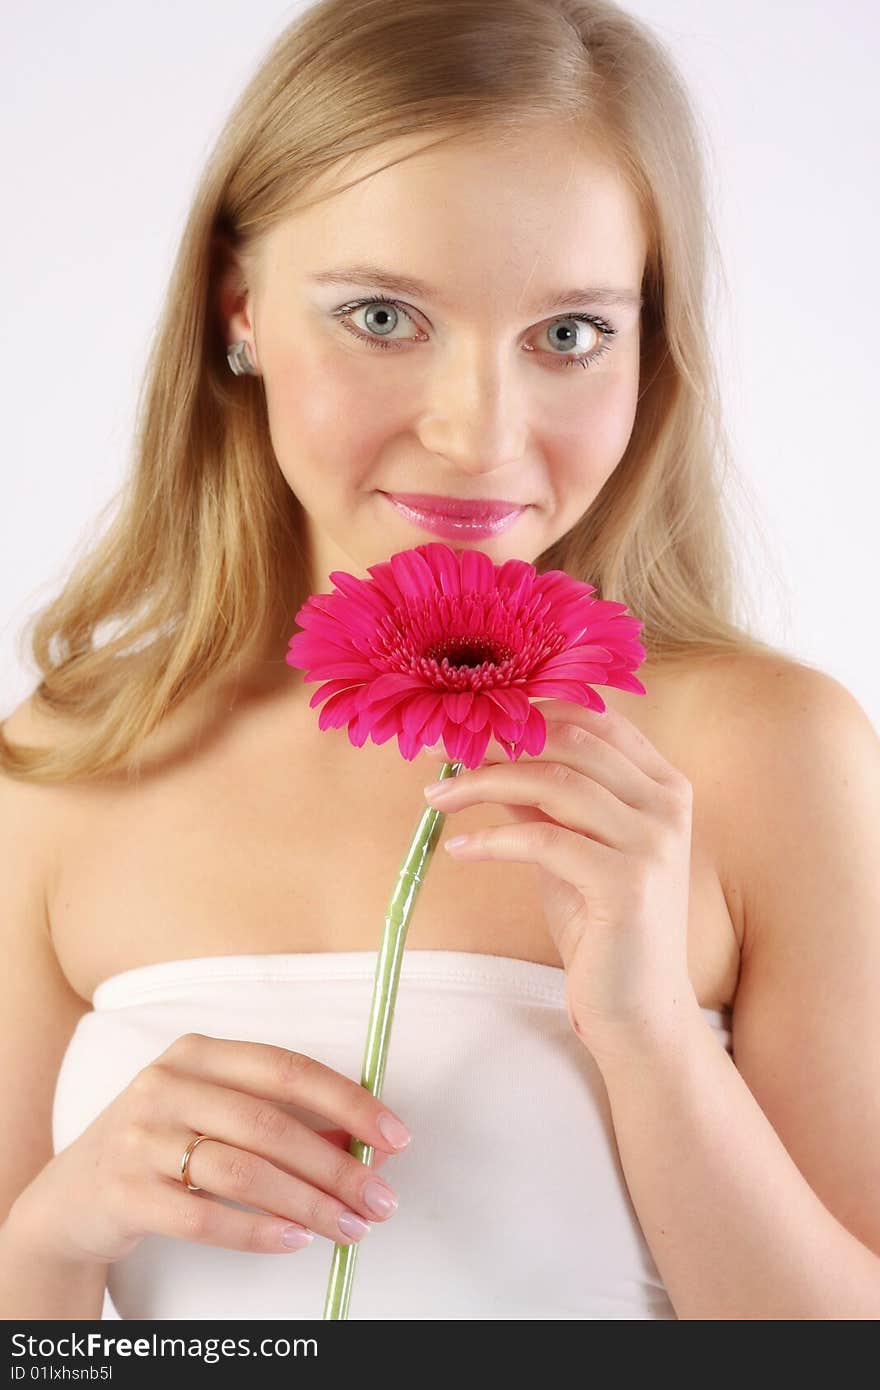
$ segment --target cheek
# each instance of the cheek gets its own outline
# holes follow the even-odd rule
[[[568,400],[558,406],[549,428],[548,443],[554,457],[574,479],[601,484],[620,460],[628,444],[635,418],[638,394],[638,372],[600,370],[594,381],[581,383],[577,380]],[[576,374],[581,368],[561,369]]]
[[[365,377],[337,359],[332,367],[314,354],[299,354],[288,351],[273,356],[271,372],[265,377],[268,421],[273,448],[286,479],[293,487],[310,464],[320,464],[324,479],[336,475],[348,477],[357,472],[359,462],[371,459],[394,428],[391,402],[384,403],[377,396],[375,381],[368,383]]]
[[[597,458],[614,467],[622,456],[631,436],[636,414],[638,395],[638,371],[631,372],[620,372],[608,377],[608,389],[597,417],[590,427],[595,443]]]

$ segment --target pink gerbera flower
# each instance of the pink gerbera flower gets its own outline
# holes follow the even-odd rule
[[[632,673],[646,657],[645,647],[636,639],[644,623],[625,613],[626,604],[592,599],[595,588],[556,569],[540,575],[530,563],[512,558],[497,566],[480,550],[455,551],[441,543],[429,543],[397,553],[368,569],[372,579],[365,582],[341,570],[330,573],[334,593],[310,596],[294,619],[303,630],[291,637],[285,662],[305,671],[305,679],[327,681],[311,697],[310,708],[326,700],[318,719],[321,730],[347,724],[350,743],[360,748],[370,736],[377,745],[396,735],[401,755],[411,761],[421,749],[442,739],[448,758],[470,768],[478,767],[493,736],[511,760],[541,753],[547,739],[546,721],[529,697],[556,697],[604,712],[606,705],[590,683],[603,684],[643,695],[647,690]]]

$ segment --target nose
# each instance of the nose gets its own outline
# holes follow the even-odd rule
[[[501,360],[497,347],[480,349],[478,345],[464,348],[444,365],[438,364],[429,389],[430,399],[428,407],[420,417],[417,432],[423,448],[435,457],[445,457],[461,473],[487,474],[521,459],[526,449],[527,429],[527,408],[522,383],[514,363]]]

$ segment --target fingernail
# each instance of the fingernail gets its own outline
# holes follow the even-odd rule
[[[338,1217],[338,1226],[343,1234],[353,1239],[359,1239],[371,1230],[371,1226],[365,1221],[354,1213],[344,1212]]]
[[[364,1187],[364,1201],[372,1211],[378,1215],[385,1216],[396,1210],[398,1203],[396,1198],[389,1188],[381,1183],[372,1180]]]
[[[282,1233],[281,1238],[282,1243],[286,1248],[293,1249],[301,1248],[311,1243],[314,1237],[314,1233],[296,1226],[287,1227]]]
[[[402,1123],[390,1114],[383,1114],[378,1121],[378,1129],[386,1140],[397,1148],[403,1147],[411,1141],[412,1135]]]
[[[443,796],[447,794],[455,788],[452,779],[446,779],[424,786],[423,791],[425,796],[431,798]]]

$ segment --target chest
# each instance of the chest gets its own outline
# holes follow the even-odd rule
[[[78,794],[65,819],[49,910],[55,952],[72,987],[87,1001],[100,981],[131,968],[163,961],[215,955],[377,950],[393,883],[424,806],[422,786],[436,776],[436,762],[403,763],[393,746],[346,749],[332,731],[295,743],[247,741],[120,786]],[[413,913],[405,948],[481,952],[562,966],[540,908],[533,865],[486,861],[464,862],[436,852]],[[693,749],[669,747],[670,739],[654,728],[652,742],[691,779],[694,789],[688,946],[690,976],[700,1005],[727,1008],[734,997],[739,971],[741,932],[738,893],[724,878],[724,836],[737,808],[724,807],[721,781]],[[471,806],[450,818],[457,834],[508,820],[502,807]]]

